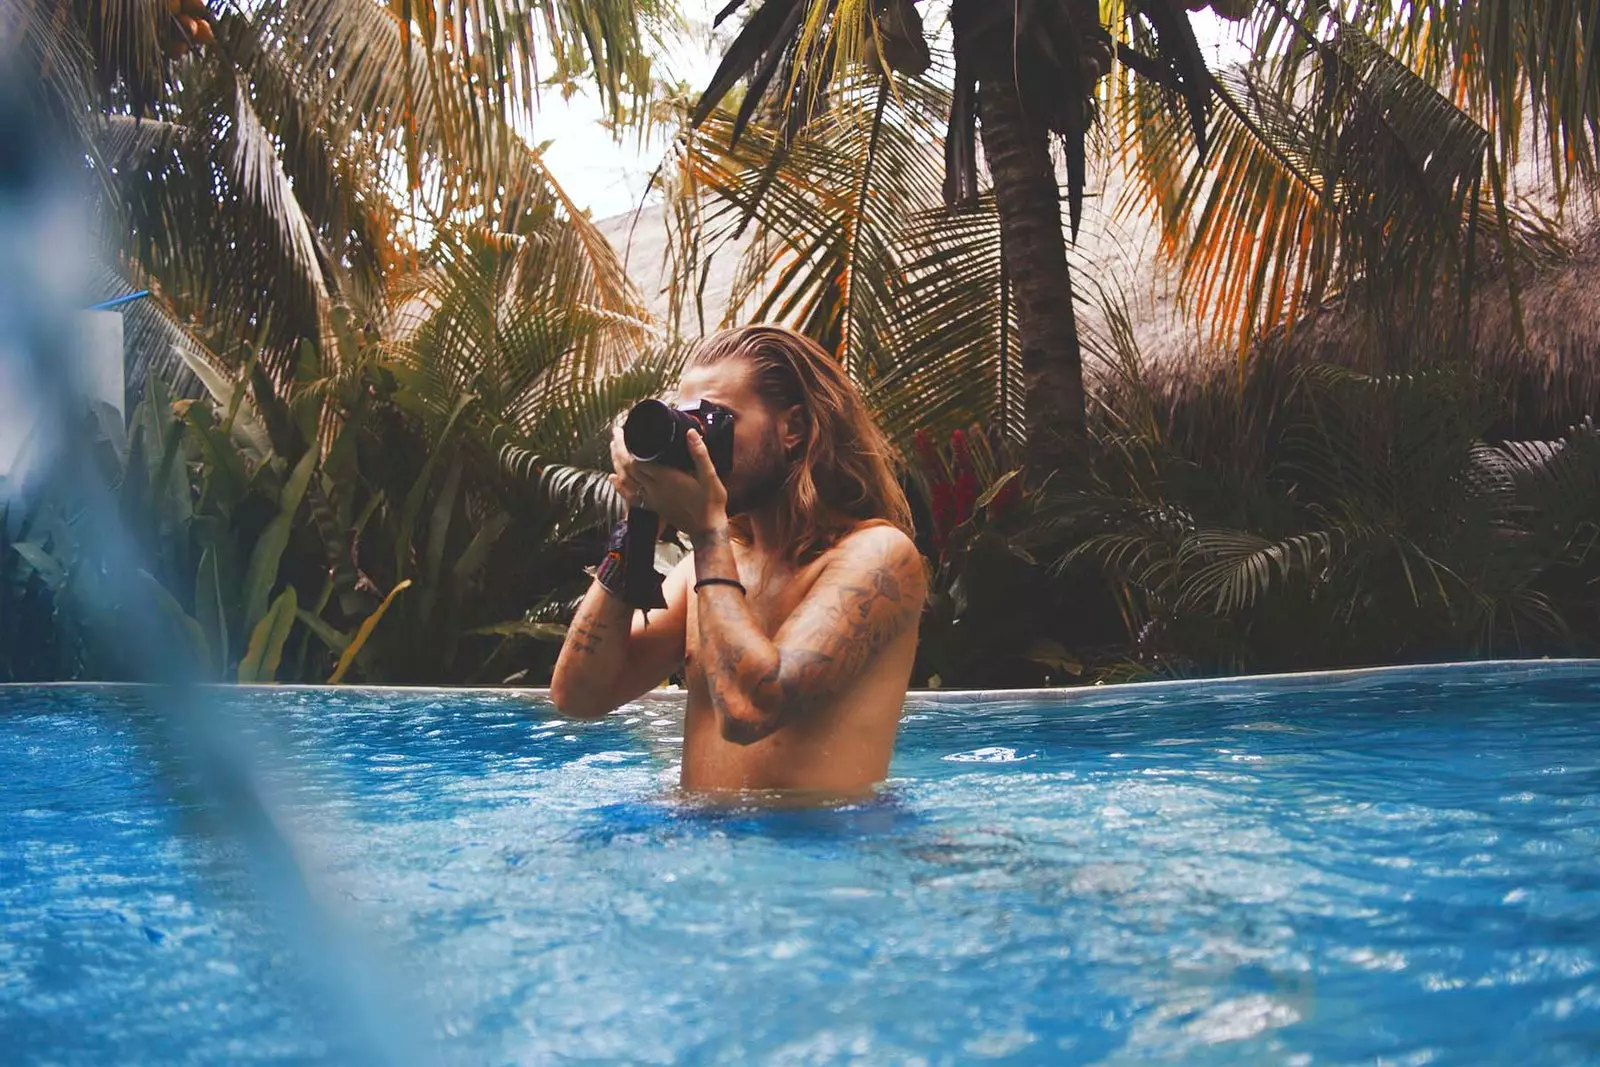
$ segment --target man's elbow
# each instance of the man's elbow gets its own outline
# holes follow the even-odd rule
[[[559,715],[569,719],[590,721],[600,719],[610,712],[613,708],[591,694],[585,694],[569,684],[558,674],[552,680],[549,697]]]
[[[763,708],[750,700],[725,701],[718,717],[721,735],[725,741],[742,746],[752,744],[769,736],[777,730],[781,720],[777,713]]]

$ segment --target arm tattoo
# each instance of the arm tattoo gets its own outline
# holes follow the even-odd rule
[[[603,621],[596,620],[588,623],[576,623],[569,631],[567,641],[575,652],[588,655],[597,651],[609,626]]]
[[[782,721],[805,714],[830,701],[912,622],[921,606],[919,597],[911,604],[904,591],[906,563],[883,553],[860,580],[830,589],[822,618],[826,621],[812,641],[780,651],[779,662],[770,681],[764,679],[763,702],[779,708]]]
[[[740,687],[739,667],[746,657],[746,648],[726,638],[708,643],[715,652],[707,661],[707,680],[714,706],[725,724],[725,736],[737,743],[749,744],[830,703],[896,638],[914,624],[922,606],[925,581],[919,557],[880,542],[876,558],[856,562],[852,579],[830,582],[826,574],[798,610],[769,668],[759,677],[744,682],[750,703],[763,712],[758,721],[730,719],[728,693]],[[711,613],[743,611],[736,594],[718,594],[706,598],[701,611]],[[734,636],[733,618],[703,615],[719,638]]]

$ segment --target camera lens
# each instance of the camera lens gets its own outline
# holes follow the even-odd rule
[[[658,461],[668,451],[676,435],[678,419],[675,412],[665,404],[655,399],[638,402],[631,410],[623,426],[624,443],[630,454],[641,462]]]

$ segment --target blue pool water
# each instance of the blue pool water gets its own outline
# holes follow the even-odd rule
[[[1574,1064],[1600,1061],[1600,663],[1471,666],[1313,678],[1155,685],[1013,701],[911,700],[885,797],[838,811],[703,810],[672,797],[682,715],[672,700],[646,701],[594,726],[562,723],[538,701],[508,693],[240,690],[219,695],[222,714],[279,754],[266,779],[320,898],[382,976],[386,1008],[418,1062],[571,1064],[1366,1063]],[[153,773],[149,696],[130,689],[0,689],[0,1061],[19,1064],[347,1062],[358,1054],[229,840],[164,785],[184,772]]]

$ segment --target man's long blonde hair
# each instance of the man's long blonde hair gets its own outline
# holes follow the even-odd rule
[[[798,450],[789,454],[787,475],[777,508],[776,533],[786,555],[795,562],[812,559],[861,522],[884,521],[914,537],[910,506],[895,473],[899,459],[867,409],[859,392],[837,361],[812,340],[788,328],[770,325],[754,325],[722,331],[704,338],[688,356],[688,366],[707,366],[733,359],[747,360],[754,369],[756,391],[780,414],[795,404],[803,410],[805,433]],[[748,523],[735,520],[735,532],[748,537]]]

